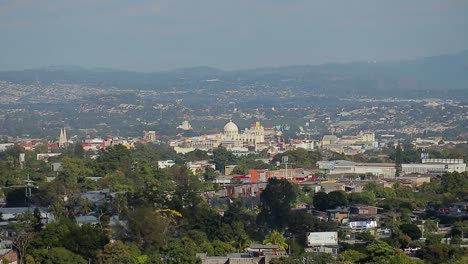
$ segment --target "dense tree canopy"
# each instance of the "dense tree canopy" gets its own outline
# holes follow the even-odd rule
[[[236,165],[236,173],[247,173],[249,169],[279,169],[274,163],[265,163],[266,153],[237,157],[222,147],[214,150],[213,155],[198,150],[184,155],[175,153],[167,144],[137,144],[135,150],[118,146],[99,151],[97,159],[91,159],[76,146],[61,149],[62,155],[51,160],[63,163],[60,171],[51,171],[50,164],[36,160],[32,152],[26,152],[27,164],[22,171],[15,155],[25,150],[16,147],[0,154],[0,184],[9,188],[1,189],[9,206],[24,206],[26,201],[23,187],[10,188],[15,184],[23,184],[28,174],[36,181],[30,202],[36,206],[48,207],[57,220],[42,225],[39,212],[30,212],[18,217],[18,221],[10,226],[18,235],[13,242],[23,259],[31,263],[80,263],[90,260],[94,263],[199,263],[195,253],[204,252],[211,256],[242,252],[252,243],[276,243],[283,249],[291,249],[292,257],[275,259],[272,263],[302,263],[306,260],[316,263],[333,263],[340,261],[351,263],[417,263],[400,250],[409,246],[422,248],[417,254],[429,263],[462,263],[464,252],[458,245],[462,243],[461,235],[468,232],[464,219],[437,215],[437,208],[450,206],[452,202],[466,201],[468,185],[468,173],[447,173],[419,187],[411,188],[397,183],[388,188],[372,182],[366,184],[363,192],[349,194],[339,191],[313,193],[312,189],[284,180],[270,179],[259,198],[259,207],[254,206],[256,197],[232,199],[207,195],[207,190],[211,191],[221,187],[213,182],[222,172],[209,168],[193,172],[182,164],[187,160],[195,161],[213,158],[218,170],[224,170],[225,165]],[[368,245],[343,245],[343,250],[337,260],[326,254],[304,253],[307,232],[337,231],[339,223],[323,221],[313,216],[309,210],[293,208],[304,203],[313,205],[317,210],[326,210],[350,204],[366,204],[381,207],[388,217],[381,223],[392,230],[390,236],[382,239],[378,234],[362,233],[355,237],[364,241]],[[284,153],[295,166],[311,166],[320,157],[319,153],[299,149]],[[437,231],[438,223],[453,224],[451,244],[442,245],[443,236],[432,232]],[[428,208],[424,217],[425,241],[419,240],[422,234],[417,226],[424,223],[411,219],[412,209]],[[104,202],[97,202],[82,196],[82,192],[110,190]],[[177,164],[171,168],[159,169],[157,160],[173,159]],[[75,223],[77,215],[97,219],[95,225]],[[52,182],[46,182],[44,177],[57,177]],[[345,231],[339,231],[340,238],[347,236]],[[402,147],[404,156],[408,148]],[[280,154],[274,160],[281,160]]]

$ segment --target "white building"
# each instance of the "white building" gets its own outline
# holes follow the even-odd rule
[[[396,172],[396,168],[395,164],[391,163],[358,163],[350,161],[344,160],[337,160],[333,161],[320,161],[317,163],[318,167],[323,169],[326,168],[328,174],[371,174],[376,176],[385,177],[394,177]]]
[[[312,140],[302,140],[298,141],[293,141],[291,144],[296,148],[300,148],[305,149],[309,151],[314,150],[316,142]]]
[[[368,220],[352,220],[348,221],[347,226],[348,227],[352,229],[372,229],[377,227],[377,221],[370,219],[366,219]]]
[[[265,128],[258,122],[240,133],[237,125],[230,120],[224,127],[222,134],[203,135],[198,137],[185,138],[177,141],[171,142],[171,147],[172,145],[177,153],[186,153],[198,149],[208,151],[216,148],[221,145],[232,151],[242,152],[248,152],[248,146],[261,147],[265,140]]]
[[[14,143],[3,143],[1,144],[0,145],[0,152],[6,151],[7,149],[14,146]]]
[[[45,162],[47,162],[50,157],[53,157],[62,155],[62,153],[38,153],[37,156],[37,160],[47,161]]]
[[[182,122],[183,123],[176,128],[178,129],[187,130],[191,130],[192,128],[191,124],[187,121],[186,120]]]
[[[238,127],[231,119],[224,127],[224,131],[222,141],[233,141],[239,144],[247,143],[251,145],[255,145],[255,144],[260,142],[264,142],[264,135],[265,135],[263,126],[261,126],[260,122],[256,122],[256,124],[244,130],[243,133],[239,133]]]
[[[68,143],[67,135],[66,130],[64,127],[63,129],[61,129],[58,142],[60,148],[61,147],[66,147],[66,146]]]
[[[164,161],[158,161],[158,168],[160,169],[169,168],[175,165],[175,162],[172,160],[168,160]]]
[[[216,169],[215,164],[210,162],[211,161],[196,161],[194,162],[186,162],[185,165],[187,168],[191,170],[194,175],[198,174],[196,173],[199,172],[205,172],[206,168],[210,168],[214,170]]]
[[[321,169],[326,170],[328,174],[371,174],[377,176],[388,178],[389,177],[394,177],[396,173],[396,165],[392,163],[360,163],[344,160],[336,160],[334,161],[321,161],[317,162],[317,166]],[[422,161],[424,163],[414,164],[402,164],[402,175],[409,174],[443,174],[447,172],[459,172],[461,173],[466,171],[466,163],[463,163],[463,159],[427,159]]]
[[[402,174],[410,174],[414,173],[421,174],[443,174],[449,172],[457,172],[461,173],[466,171],[466,164],[463,159],[422,159],[422,164],[402,164]]]

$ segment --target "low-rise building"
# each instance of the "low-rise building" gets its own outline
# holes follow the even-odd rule
[[[367,218],[369,219],[351,219],[347,222],[345,227],[349,228],[353,230],[367,230],[377,228],[377,222],[376,220],[372,218]]]
[[[175,165],[175,162],[172,160],[167,160],[163,161],[158,161],[158,168],[160,169],[169,168]]]
[[[349,218],[350,210],[348,207],[338,207],[334,209],[328,209],[326,210],[328,218],[328,221],[333,221],[340,222],[340,223]]]
[[[463,159],[422,159],[422,163],[416,164],[402,164],[402,173],[405,174],[413,174],[411,173],[423,174],[440,175],[449,172],[457,172],[461,173],[466,171],[466,163],[464,163]]]
[[[306,234],[306,246],[307,244],[306,252],[317,252],[330,253],[334,255],[338,254],[338,232],[310,232]]]
[[[320,161],[316,163],[319,168],[326,168],[328,174],[371,174],[376,176],[385,177],[394,177],[396,172],[396,168],[395,164],[391,163],[358,163],[350,161],[344,160],[337,160],[333,161]]]
[[[380,208],[374,206],[364,205],[357,204],[355,205],[351,205],[350,208],[350,214],[363,215],[375,215],[378,213],[378,209]],[[380,209],[382,209],[381,207]]]

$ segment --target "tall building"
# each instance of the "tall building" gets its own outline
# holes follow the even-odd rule
[[[66,130],[64,127],[60,132],[59,139],[58,144],[59,142],[59,147],[66,147],[68,142],[67,137]]]

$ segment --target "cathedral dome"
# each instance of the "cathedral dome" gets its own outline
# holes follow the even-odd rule
[[[239,132],[238,128],[236,124],[232,122],[232,120],[231,119],[224,127],[224,134],[229,135],[237,135]]]

